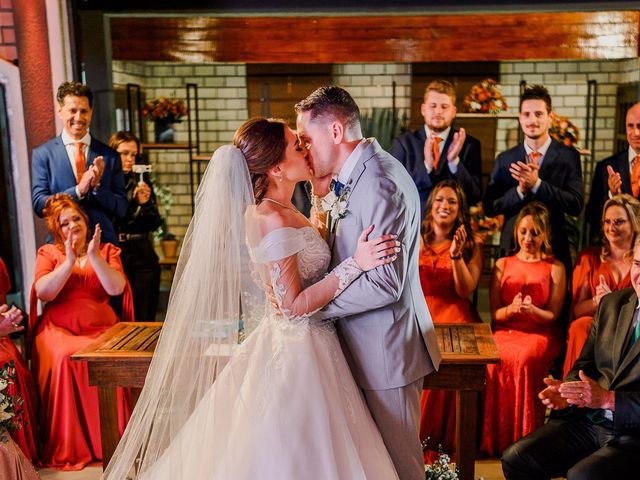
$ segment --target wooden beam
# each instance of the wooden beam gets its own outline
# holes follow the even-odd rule
[[[609,11],[601,12],[481,14],[465,15],[297,17],[293,16],[243,17],[111,17],[112,53],[115,60],[142,61],[280,63],[412,62],[429,62],[585,59],[607,60],[638,57],[640,49],[640,11]]]

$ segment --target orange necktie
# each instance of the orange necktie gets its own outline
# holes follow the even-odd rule
[[[539,166],[539,160],[542,155],[541,153],[533,151],[529,156],[530,158],[530,163],[535,166]]]
[[[433,169],[437,171],[439,163],[440,155],[440,150],[439,145],[442,141],[443,139],[439,137],[434,137],[433,147],[433,151],[434,165]]]
[[[634,159],[631,171],[631,184],[633,196],[637,198],[640,193],[640,155],[637,155]]]
[[[76,171],[76,175],[77,183],[79,184],[85,170],[85,163],[84,146],[83,142],[75,142],[76,150],[75,161]]]

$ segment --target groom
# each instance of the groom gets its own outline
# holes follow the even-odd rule
[[[372,236],[395,232],[402,245],[396,261],[365,273],[330,304],[312,317],[318,321],[339,317],[336,323],[343,347],[356,381],[362,390],[401,480],[424,480],[424,464],[419,436],[420,408],[419,399],[424,377],[439,366],[440,355],[432,322],[420,285],[418,270],[420,215],[419,197],[413,181],[401,164],[381,148],[376,139],[362,139],[358,106],[349,94],[341,87],[329,86],[318,89],[296,105],[298,134],[301,142],[307,145],[317,179],[337,176],[339,205],[333,210],[334,216],[328,223],[328,237],[332,250],[332,268],[352,254],[361,231],[370,225],[375,226]],[[329,192],[314,192],[323,196]]]

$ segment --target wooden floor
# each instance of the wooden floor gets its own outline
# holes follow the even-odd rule
[[[63,472],[50,469],[44,469],[39,471],[42,480],[99,480],[102,472],[102,467],[88,467],[81,471],[75,472]],[[482,460],[476,462],[476,480],[504,480],[499,460]]]

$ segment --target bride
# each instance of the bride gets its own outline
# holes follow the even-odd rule
[[[124,435],[102,478],[109,479],[172,479],[241,480],[245,479],[290,480],[305,478],[365,480],[398,478],[380,435],[350,372],[332,324],[313,325],[307,317],[327,304],[365,271],[395,260],[399,245],[390,234],[367,242],[371,227],[363,232],[351,256],[327,274],[331,251],[316,229],[290,202],[296,182],[310,180],[312,173],[307,151],[283,121],[251,118],[236,131],[232,145],[217,149],[197,191],[195,212],[184,241],[169,302],[165,323],[140,397]]]

